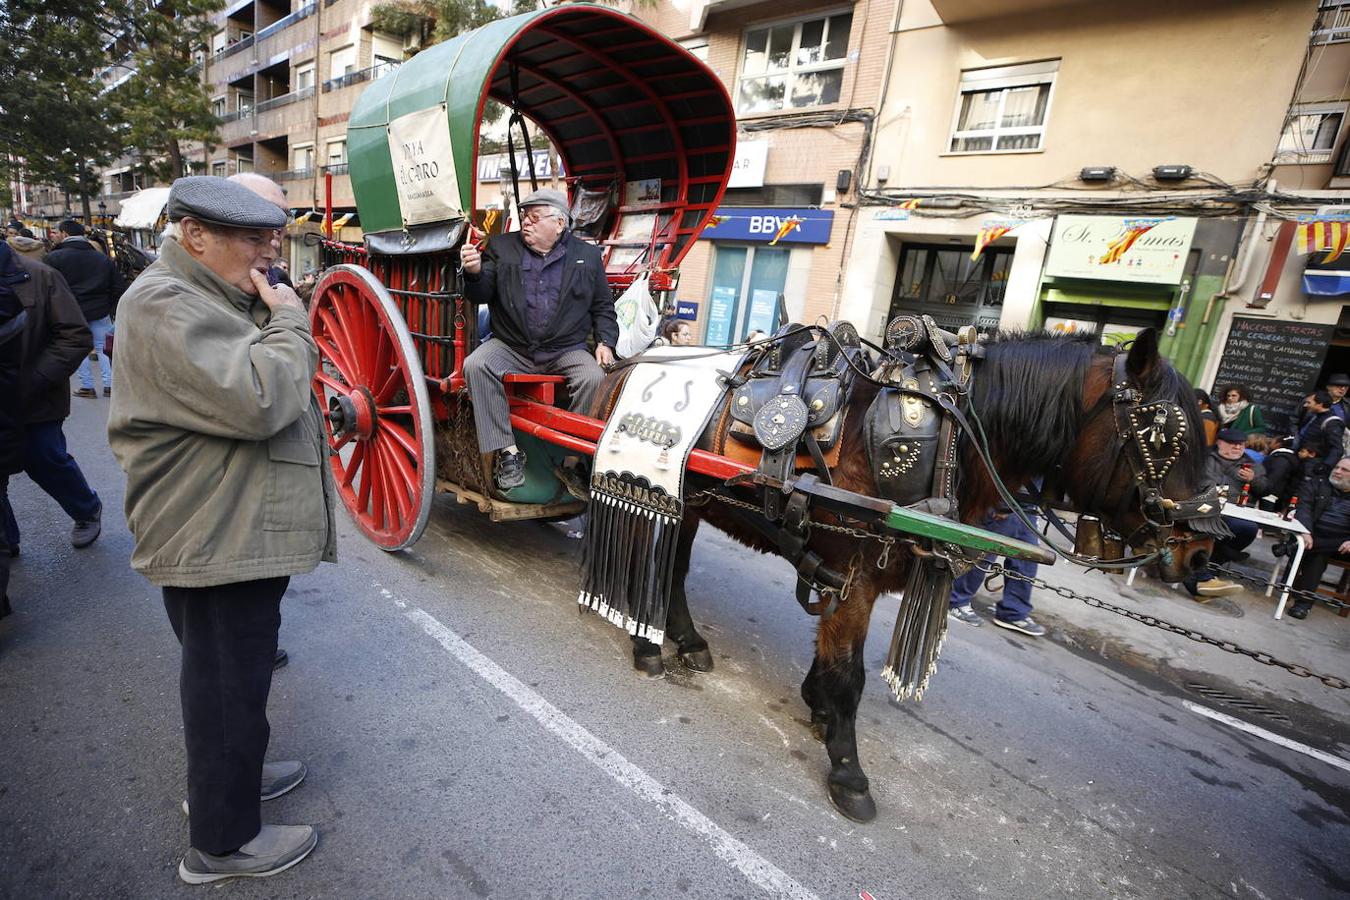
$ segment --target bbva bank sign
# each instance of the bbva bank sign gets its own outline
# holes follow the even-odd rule
[[[719,207],[715,214],[715,224],[703,230],[701,239],[768,243],[773,241],[782,229],[795,221],[780,237],[776,243],[825,244],[829,241],[835,211],[810,208],[777,208]]]

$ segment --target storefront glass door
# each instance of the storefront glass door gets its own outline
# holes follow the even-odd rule
[[[776,330],[781,314],[783,296],[786,285],[790,250],[765,247],[745,247],[718,245],[716,253],[705,343],[716,346],[741,340],[752,331],[771,333]]]

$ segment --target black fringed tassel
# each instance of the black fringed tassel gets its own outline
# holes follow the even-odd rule
[[[951,569],[945,562],[930,557],[915,561],[907,581],[882,677],[890,686],[896,698],[921,700],[933,673],[945,639],[953,577]]]
[[[593,610],[631,634],[659,644],[663,641],[671,587],[671,574],[680,528],[682,504],[663,495],[663,512],[658,512],[627,497],[623,497],[598,489],[594,483],[588,508],[589,522],[583,545],[583,586],[577,601],[582,607]]]

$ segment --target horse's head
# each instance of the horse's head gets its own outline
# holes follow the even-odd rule
[[[1228,533],[1219,516],[1221,501],[1213,486],[1204,482],[1205,433],[1192,386],[1159,354],[1156,331],[1149,328],[1139,333],[1127,351],[1095,359],[1083,386],[1083,426],[1070,458],[1068,478],[1060,482],[1078,510],[1098,516],[1137,554],[1159,554],[1158,572],[1164,581],[1178,581],[1209,563],[1214,537]]]
[[[1142,330],[1126,353],[1101,348],[1095,336],[1001,335],[987,347],[985,363],[976,371],[974,404],[988,434],[991,456],[1004,482],[1015,489],[1041,477],[1050,496],[1067,496],[1077,511],[1095,516],[1125,545],[1142,554],[1158,553],[1161,578],[1174,582],[1208,563],[1214,535],[1227,533],[1220,521],[1218,496],[1203,480],[1205,440],[1192,387],[1158,352],[1156,331]],[[962,484],[962,505],[968,516],[977,516],[996,502],[996,493],[986,476]],[[968,458],[964,473],[981,472],[982,467]]]

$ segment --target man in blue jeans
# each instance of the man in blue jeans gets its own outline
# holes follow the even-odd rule
[[[74,521],[71,537],[72,546],[80,549],[94,543],[101,531],[101,503],[67,448],[61,425],[70,412],[69,378],[92,347],[91,331],[64,279],[50,267],[13,253],[7,244],[0,244],[0,278],[18,297],[25,310],[19,387],[22,432],[19,468],[59,504]],[[0,495],[5,543],[11,556],[18,556],[21,533],[7,498],[8,476],[0,476]]]
[[[1031,584],[1005,575],[1002,595],[996,606],[994,623],[998,626],[1034,637],[1044,636],[1046,629],[1031,618]],[[987,573],[977,568],[954,580],[949,609],[950,617],[973,626],[979,626],[982,622],[981,617],[971,608],[971,600],[979,590]],[[1037,533],[1022,522],[1019,517],[1003,507],[989,516],[979,527],[1036,546],[1039,542]],[[1036,563],[1007,557],[1002,563],[1005,569],[1033,578],[1039,569]],[[1035,519],[1028,514],[1030,521],[1034,523]]]
[[[86,237],[84,225],[74,219],[60,222],[59,230],[65,236],[57,248],[47,255],[44,262],[60,273],[75,297],[92,333],[94,351],[97,355],[101,370],[103,396],[110,396],[112,388],[112,361],[104,351],[107,335],[113,331],[112,315],[126,286],[113,261]],[[96,398],[92,367],[87,355],[79,367],[81,386],[74,394],[86,398]]]

